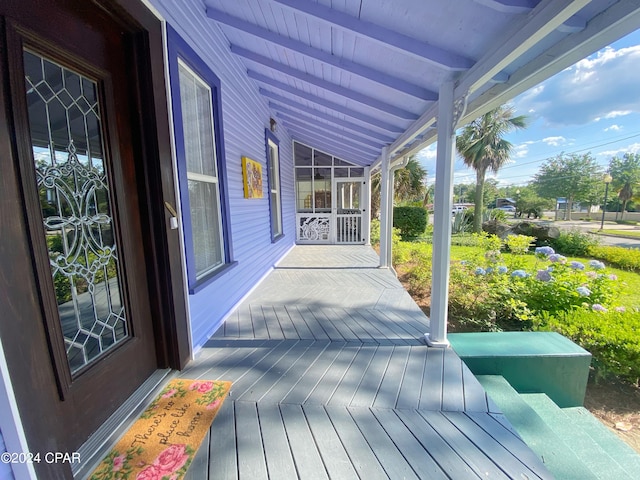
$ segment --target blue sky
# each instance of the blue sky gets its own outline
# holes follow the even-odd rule
[[[515,106],[517,115],[528,115],[529,126],[521,131],[511,133],[505,137],[515,146],[511,161],[496,175],[488,174],[486,178],[497,178],[499,186],[523,185],[529,182],[545,160],[561,153],[592,153],[604,172],[612,156],[620,156],[627,152],[640,153],[640,31],[636,31],[608,47],[566,69],[539,85],[515,98],[511,103]],[[418,157],[428,172],[428,182],[432,183],[435,176],[436,145],[434,144],[418,153]],[[475,183],[475,171],[468,169],[457,157],[454,183]]]

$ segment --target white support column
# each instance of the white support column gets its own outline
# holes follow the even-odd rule
[[[389,197],[389,158],[387,145],[382,148],[381,161],[381,169],[380,192],[381,196],[380,209],[380,268],[389,268],[388,257],[388,251],[390,247],[391,231],[391,226],[388,215],[389,205],[392,201]]]
[[[424,335],[428,345],[435,347],[448,347],[449,343],[447,339],[447,317],[451,230],[451,214],[453,190],[455,134],[455,127],[461,112],[456,112],[454,104],[454,87],[453,82],[447,82],[441,86],[439,91],[437,129],[437,155],[434,209],[434,225],[432,267],[432,279],[430,332]]]
[[[389,199],[387,207],[387,220],[388,224],[387,239],[386,263],[388,268],[393,268],[392,255],[393,246],[392,239],[393,224],[394,192],[394,180],[396,168],[390,167],[388,175],[389,176],[388,185],[388,199]]]
[[[364,208],[364,213],[362,221],[363,228],[365,236],[365,245],[370,246],[371,244],[370,227],[371,229],[371,172],[369,167],[365,167],[364,172],[365,183],[363,194],[365,199],[367,199],[363,202]]]

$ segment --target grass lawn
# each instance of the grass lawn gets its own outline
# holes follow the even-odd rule
[[[632,230],[611,230],[607,229],[605,234],[608,235],[618,236],[631,237],[640,238],[640,231]],[[601,232],[596,231],[592,233],[599,233]]]

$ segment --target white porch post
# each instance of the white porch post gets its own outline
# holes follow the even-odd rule
[[[450,346],[447,337],[447,316],[450,251],[451,229],[451,215],[453,188],[455,127],[457,120],[454,110],[454,87],[453,82],[447,82],[440,87],[438,103],[437,134],[437,157],[434,208],[434,225],[432,267],[432,280],[430,332],[425,335],[428,346],[445,347]]]
[[[362,223],[365,236],[365,245],[370,246],[371,244],[370,228],[371,224],[371,172],[369,167],[365,167],[364,171],[365,185],[363,194],[365,195],[366,201],[362,203],[364,203],[364,212],[363,219]]]
[[[381,196],[380,209],[380,268],[389,268],[388,257],[388,250],[390,249],[391,235],[391,226],[388,215],[390,199],[389,196],[389,163],[388,146],[383,146],[381,156],[381,175],[380,192]]]

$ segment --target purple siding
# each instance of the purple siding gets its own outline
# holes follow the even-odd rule
[[[202,345],[238,301],[249,292],[295,242],[295,220],[292,141],[283,128],[279,128],[276,135],[280,143],[280,158],[283,223],[284,237],[275,242],[271,240],[269,205],[266,177],[268,171],[265,148],[265,128],[269,127],[269,119],[274,116],[264,99],[259,94],[257,85],[247,77],[246,70],[230,51],[228,41],[214,21],[196,17],[190,14],[190,8],[184,8],[184,3],[192,3],[196,12],[202,8],[200,0],[186,0],[180,3],[169,0],[152,0],[153,4],[167,21],[200,57],[220,80],[221,84],[224,149],[229,190],[233,260],[238,262],[237,266],[228,270],[213,282],[189,297],[193,345],[196,349]],[[261,163],[263,167],[264,185],[264,199],[245,199],[243,193],[241,163],[241,156],[246,156]]]
[[[13,480],[14,478],[10,464],[2,462],[0,462],[0,480]],[[0,430],[0,454],[7,452],[3,436]]]

